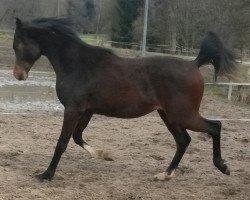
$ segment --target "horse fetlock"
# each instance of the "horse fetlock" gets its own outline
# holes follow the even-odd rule
[[[171,179],[172,179],[172,178],[174,175],[175,170],[174,170],[170,173],[167,172],[159,173],[158,174],[154,176],[154,180],[157,181],[167,181]]]
[[[35,176],[39,181],[43,181],[46,180],[51,181],[54,175],[54,173],[50,171],[47,170],[43,173],[39,174]]]

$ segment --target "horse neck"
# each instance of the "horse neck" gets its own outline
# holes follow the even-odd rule
[[[80,51],[80,49],[87,48],[89,47],[83,43],[78,42],[80,41],[73,40],[67,39],[69,40],[65,40],[59,41],[61,40],[49,41],[45,41],[42,45],[41,43],[42,49],[42,54],[47,57],[53,67],[54,70],[57,76],[61,74],[65,74],[67,70],[73,71],[74,65],[70,64],[74,61],[75,63],[75,60]]]

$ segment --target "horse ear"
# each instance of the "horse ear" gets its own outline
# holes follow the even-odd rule
[[[23,22],[18,18],[16,18],[16,28],[21,28],[23,26]]]

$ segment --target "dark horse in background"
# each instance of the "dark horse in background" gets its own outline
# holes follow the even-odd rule
[[[207,119],[200,116],[199,111],[200,104],[203,94],[204,82],[199,69],[202,65],[210,63],[215,67],[215,76],[232,74],[236,65],[234,55],[224,47],[218,36],[212,32],[207,33],[202,43],[198,57],[193,61],[187,61],[179,58],[169,57],[126,58],[119,57],[106,49],[86,44],[71,30],[70,25],[66,19],[58,18],[42,18],[27,22],[23,22],[19,19],[16,20],[16,27],[13,45],[16,57],[15,67],[13,73],[17,80],[26,80],[30,69],[42,54],[47,57],[51,63],[56,74],[56,89],[59,100],[65,106],[63,126],[51,163],[45,172],[37,176],[38,178],[52,180],[60,159],[67,146],[71,135],[76,143],[88,151],[94,157],[103,157],[103,152],[95,150],[82,139],[82,133],[88,124],[93,114],[98,114],[121,118],[136,118],[157,110],[159,114],[176,141],[177,149],[173,159],[166,171],[155,176],[155,180],[166,180],[172,177],[191,140],[187,130],[206,133],[212,136],[213,142],[213,163],[223,174],[230,174],[229,169],[222,158],[220,145],[221,131],[221,122]]]

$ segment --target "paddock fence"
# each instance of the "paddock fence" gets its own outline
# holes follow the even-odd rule
[[[160,44],[153,45],[148,43],[146,49],[148,55],[170,55],[180,57],[189,60],[193,60],[198,53],[199,49],[189,49],[181,46],[177,46],[177,52],[172,52],[169,46]],[[0,30],[0,33],[7,34],[7,37],[0,35],[0,68],[13,66],[14,58],[14,52],[12,48],[13,35],[13,31]],[[137,43],[118,42],[106,40],[96,35],[95,38],[87,38],[87,42],[91,44],[108,48],[123,49],[127,49],[131,50],[131,54],[136,54],[136,56],[140,56],[141,44]],[[217,87],[227,87],[227,96],[228,100],[232,100],[232,94],[235,90],[241,94],[242,98],[247,100],[250,105],[250,94],[246,94],[243,92],[243,88],[249,88],[250,83],[243,81],[242,83],[228,82],[212,83],[208,82],[204,84]],[[38,68],[43,69],[51,69],[49,62],[45,59],[41,59],[37,64]],[[250,80],[250,61],[247,59],[244,61],[239,61],[248,68],[247,73],[249,78],[246,80]],[[244,58],[250,58],[250,50],[244,50]]]

